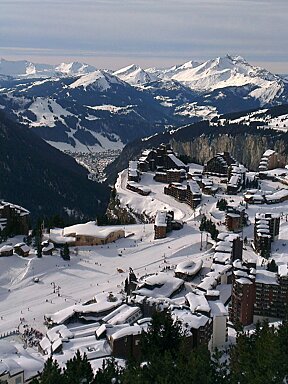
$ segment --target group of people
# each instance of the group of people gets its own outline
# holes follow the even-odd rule
[[[29,347],[37,347],[43,336],[42,332],[39,331],[33,328],[28,326],[29,325],[24,325],[24,330],[22,334],[23,340],[25,345]]]

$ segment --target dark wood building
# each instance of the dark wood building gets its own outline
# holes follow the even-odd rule
[[[20,206],[4,201],[0,201],[0,219],[2,230],[5,229],[8,235],[12,234],[15,235],[28,235],[29,230],[30,212],[24,208]]]

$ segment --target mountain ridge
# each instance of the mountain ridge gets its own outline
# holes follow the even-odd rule
[[[31,211],[33,217],[50,216],[57,214],[70,219],[75,218],[79,220],[88,219],[95,219],[96,215],[103,215],[109,196],[109,187],[88,180],[88,171],[78,164],[69,156],[52,147],[24,126],[17,124],[9,119],[4,113],[0,111],[0,166],[1,170],[0,177],[0,197],[21,205]]]
[[[140,157],[142,150],[154,148],[163,143],[170,143],[175,151],[194,161],[202,164],[211,157],[215,156],[217,152],[230,151],[236,159],[246,165],[249,169],[256,170],[259,164],[260,158],[267,149],[273,149],[285,158],[288,164],[288,133],[284,126],[288,127],[288,104],[286,105],[278,106],[265,109],[254,109],[249,111],[233,113],[214,118],[209,121],[208,120],[186,125],[173,130],[160,133],[153,136],[136,140],[126,145],[118,158],[112,163],[107,166],[106,173],[108,176],[108,180],[112,185],[118,173],[127,167],[129,160],[135,160]]]
[[[243,57],[226,55],[200,63],[191,61],[164,69],[149,68],[145,70],[134,64],[116,71],[101,70],[83,63],[65,63],[52,67],[54,76],[48,76],[51,71],[51,65],[47,67],[43,64],[38,66],[26,61],[19,62],[22,69],[31,74],[23,76],[0,75],[0,108],[10,111],[11,117],[26,125],[50,144],[62,150],[87,152],[92,151],[100,152],[112,149],[121,149],[129,142],[140,137],[144,137],[177,127],[229,113],[288,103],[288,83],[284,78],[259,67],[251,66]],[[9,62],[1,60],[0,65],[4,63],[7,70]],[[37,67],[41,73],[37,79],[30,76],[37,76]]]

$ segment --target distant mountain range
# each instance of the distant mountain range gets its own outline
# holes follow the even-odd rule
[[[108,149],[121,149],[127,143],[140,137],[150,136],[170,129],[206,119],[210,120],[222,114],[273,106],[288,103],[288,82],[287,77],[273,74],[262,68],[252,66],[241,57],[228,55],[201,63],[190,61],[184,64],[164,69],[151,68],[143,69],[135,64],[115,71],[97,69],[90,65],[75,62],[56,65],[35,64],[27,61],[12,62],[0,59],[0,107],[9,113],[10,117],[23,123],[42,138],[57,148],[75,151],[102,151]]]
[[[98,215],[104,214],[109,198],[109,188],[105,185],[94,182],[88,180],[87,175],[88,171],[79,165],[75,160],[47,144],[30,130],[8,119],[1,111],[0,113],[0,198],[23,206],[31,212],[33,219],[57,214],[69,221],[89,219],[94,219]]]

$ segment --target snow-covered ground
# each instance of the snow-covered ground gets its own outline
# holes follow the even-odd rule
[[[121,239],[115,243],[96,247],[78,247],[78,255],[74,254],[75,248],[71,250],[71,260],[66,262],[59,256],[44,256],[40,259],[33,255],[26,258],[18,256],[4,257],[0,259],[1,270],[0,281],[0,295],[1,307],[0,334],[18,327],[20,323],[20,317],[24,317],[26,323],[41,331],[45,331],[43,314],[55,312],[65,307],[93,298],[96,294],[101,292],[120,291],[123,286],[129,267],[132,267],[138,276],[159,271],[164,265],[164,257],[169,264],[177,264],[188,256],[199,252],[200,244],[200,236],[195,223],[188,224],[180,231],[175,231],[166,239],[154,240],[154,232],[152,224],[124,226],[126,233],[134,233],[130,238]],[[60,288],[60,296],[53,292],[53,283]],[[33,282],[33,277],[39,277],[39,283]],[[125,273],[118,273],[117,268],[122,269]]]
[[[194,211],[187,205],[176,201],[170,196],[164,195],[163,191],[165,184],[154,182],[152,172],[142,175],[141,184],[151,188],[150,196],[143,196],[126,189],[127,169],[119,175],[116,185],[117,193],[122,206],[131,207],[134,211],[152,218],[159,209],[174,210],[175,218],[184,221],[183,229],[171,232],[165,239],[154,240],[154,224],[139,224],[122,226],[126,233],[126,237],[110,244],[100,246],[71,248],[71,261],[64,261],[57,253],[52,256],[44,256],[40,259],[33,254],[26,258],[16,255],[0,258],[0,300],[1,304],[0,323],[0,335],[26,325],[45,333],[44,316],[81,303],[103,294],[108,296],[109,292],[118,293],[124,288],[124,281],[131,266],[138,277],[161,271],[164,267],[173,266],[188,260],[203,261],[206,268],[210,266],[213,254],[206,243],[206,235],[203,236],[203,245],[201,250],[201,236],[199,230],[199,221],[203,213],[217,224],[219,231],[226,231],[224,224],[224,213],[215,208],[217,200],[224,197],[231,203],[238,204],[244,199],[241,195],[229,196],[218,194],[214,197],[203,194],[201,205]],[[279,239],[273,243],[272,256],[279,264],[288,263],[288,223],[285,218],[288,211],[288,202],[272,205],[249,205],[247,211],[251,224],[243,229],[243,234],[250,240],[253,236],[253,223],[256,212],[275,212],[284,213],[281,222]],[[260,266],[262,261],[256,256],[248,242],[243,254],[244,260],[256,260]],[[262,180],[263,188],[277,188],[278,183]],[[18,237],[7,241],[15,244],[23,239]],[[190,170],[200,170],[200,166],[191,164]],[[105,353],[103,345],[99,345],[99,353]],[[224,188],[219,179],[214,177],[214,181]],[[227,287],[223,286],[223,296],[227,295]],[[34,277],[38,277],[40,282],[34,283]]]
[[[173,265],[185,260],[188,255],[199,255],[200,244],[199,221],[199,214],[204,214],[217,224],[219,231],[226,231],[224,224],[224,214],[215,207],[218,199],[225,196],[217,194],[215,197],[203,195],[202,203],[194,212],[189,206],[163,194],[164,184],[155,182],[151,173],[144,174],[140,183],[149,187],[152,193],[148,196],[143,196],[126,189],[127,171],[125,170],[119,175],[116,185],[117,193],[122,205],[133,209],[152,218],[159,209],[174,210],[175,218],[184,222],[184,228],[179,231],[173,231],[166,239],[154,240],[154,233],[153,224],[145,224],[127,225],[123,227],[126,233],[133,235],[108,245],[89,247],[78,247],[78,255],[72,246],[71,253],[71,260],[67,263],[58,255],[44,256],[39,260],[34,254],[26,258],[19,256],[4,257],[0,258],[0,297],[1,305],[0,334],[16,328],[20,322],[20,317],[24,317],[26,322],[44,331],[43,317],[45,313],[51,313],[67,306],[87,300],[101,292],[120,291],[127,274],[117,273],[117,268],[127,272],[131,266],[139,276],[159,271],[163,266],[165,256],[167,262]],[[285,216],[288,211],[288,201],[280,204],[270,205],[249,205],[247,211],[252,224],[244,228],[243,235],[249,239],[253,238],[253,223],[256,212],[278,212],[283,214],[279,239],[273,245],[273,257],[282,262],[288,259],[285,242],[288,237],[288,223]],[[242,195],[226,197],[229,202],[236,204],[243,201]],[[245,258],[257,258],[248,246],[244,254]],[[265,187],[276,188],[278,183],[270,181],[263,181]],[[53,283],[61,287],[59,297],[53,292]],[[39,283],[33,283],[33,277],[39,277]],[[18,238],[13,239],[14,243],[22,239]],[[200,168],[194,165],[194,169]]]

